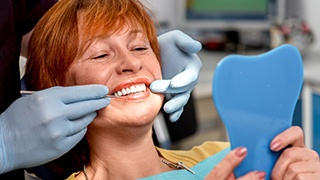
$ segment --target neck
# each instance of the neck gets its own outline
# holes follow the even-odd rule
[[[87,136],[90,148],[90,163],[86,165],[87,172],[89,179],[136,179],[157,174],[171,169],[160,161],[159,156],[156,150],[152,139],[151,128],[144,130],[139,128],[133,131],[123,129],[116,130],[116,137],[114,129],[110,130],[108,134],[105,129],[103,133],[95,131],[92,134],[88,133]],[[137,132],[141,132],[138,135]]]

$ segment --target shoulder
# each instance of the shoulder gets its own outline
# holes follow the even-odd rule
[[[75,180],[77,175],[81,172],[77,172],[72,174],[65,180]]]
[[[191,150],[168,150],[160,148],[157,148],[158,152],[165,158],[173,162],[177,162],[181,161],[188,166],[191,167],[209,157],[221,151],[230,146],[230,142],[212,141],[207,141],[198,146],[194,146]]]

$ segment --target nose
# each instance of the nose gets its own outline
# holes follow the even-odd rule
[[[126,73],[135,73],[142,69],[142,63],[143,59],[140,59],[134,56],[131,51],[127,50],[121,52],[121,55],[119,55],[119,64],[116,68],[116,70],[119,74]]]

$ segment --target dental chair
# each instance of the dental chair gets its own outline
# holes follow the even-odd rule
[[[179,119],[175,122],[171,122],[169,119],[169,114],[165,113],[162,109],[156,118],[153,129],[153,139],[156,146],[167,149],[171,149],[173,143],[177,143],[182,140],[195,134],[197,130],[198,124],[196,117],[196,113],[195,108],[194,101],[192,93],[191,93],[190,97],[187,103],[184,107],[184,110]],[[166,98],[163,103],[167,102]]]

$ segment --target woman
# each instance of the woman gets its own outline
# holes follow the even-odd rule
[[[201,179],[208,175],[208,179],[219,179],[234,178],[232,171],[246,155],[246,149],[241,147],[230,152],[228,148],[229,144],[221,142],[208,142],[189,151],[169,151],[155,147],[152,138],[152,124],[162,104],[163,95],[151,92],[149,88],[150,83],[162,78],[159,50],[154,24],[146,8],[137,0],[68,0],[57,3],[39,22],[30,41],[26,77],[27,87],[35,91],[54,86],[64,86],[94,84],[103,84],[109,88],[109,94],[118,97],[112,99],[109,106],[98,111],[96,118],[89,126],[85,138],[68,153],[57,160],[50,163],[45,166],[61,178],[78,179],[135,179],[157,175],[167,172],[181,172],[178,177],[182,179]],[[314,153],[300,144],[302,137],[292,136],[296,129],[290,129],[276,137],[275,151],[281,149],[291,143],[293,152],[302,152],[308,153],[307,158],[316,167],[312,173],[319,173],[319,163]],[[303,161],[303,159],[283,156],[280,165],[274,169],[277,174],[290,175],[295,172],[287,169],[289,162]],[[225,158],[214,168],[215,164],[206,167],[205,171],[190,169],[199,163],[209,159],[216,153],[222,157],[227,154]],[[246,174],[241,178],[254,179],[261,179],[265,178],[265,173],[257,171]],[[290,142],[286,141],[287,134],[291,137]],[[299,171],[297,175],[303,174],[307,171]],[[296,146],[303,147],[298,151]],[[173,170],[184,169],[180,171]]]

